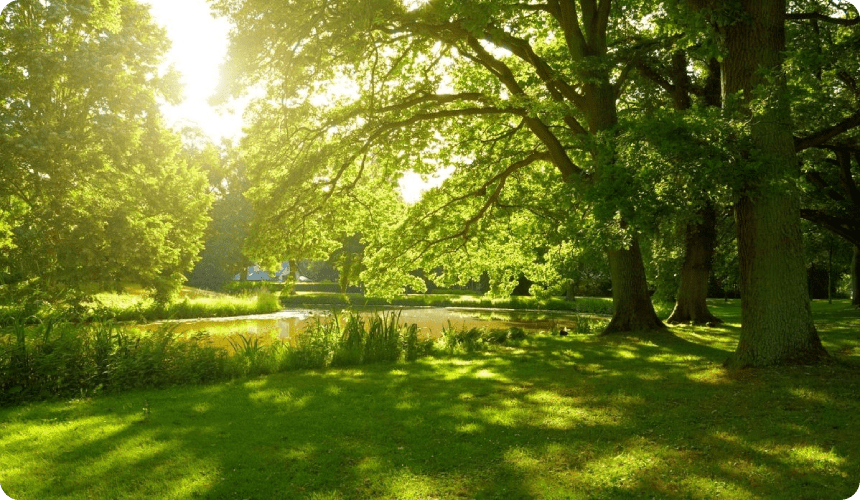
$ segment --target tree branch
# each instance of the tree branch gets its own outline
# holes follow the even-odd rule
[[[488,187],[497,182],[496,187],[475,214],[465,221],[461,230],[455,233],[425,242],[425,248],[421,251],[422,255],[433,246],[446,241],[459,238],[468,238],[469,229],[484,216],[489,208],[498,202],[499,197],[505,185],[507,178],[515,172],[538,161],[551,161],[550,155],[546,152],[535,151],[527,157],[510,165],[506,169],[485,182],[480,186],[466,194],[453,198],[425,216],[420,220],[424,220],[457,202],[473,197],[485,195]]]
[[[860,111],[857,112],[832,126],[822,129],[803,138],[799,138],[795,137],[794,143],[796,153],[812,147],[821,146],[840,134],[857,127],[860,126]]]
[[[801,209],[801,217],[807,220],[825,228],[837,235],[859,247],[860,245],[860,218],[838,217],[826,214],[823,210]]]
[[[505,48],[525,62],[532,66],[539,77],[555,100],[560,102],[566,99],[572,102],[578,109],[582,109],[585,105],[584,97],[570,84],[556,76],[551,66],[542,58],[536,54],[528,41],[514,36],[495,26],[491,26],[484,32],[488,39],[500,47]],[[585,129],[580,126],[581,130],[585,133]]]
[[[566,43],[573,59],[578,62],[585,57],[587,50],[587,43],[581,29],[575,0],[552,0],[549,2],[551,15],[556,18],[564,34]]]
[[[860,24],[860,18],[844,19],[846,18],[834,18],[818,13],[789,13],[784,17],[788,20],[814,20],[845,26],[852,26]]]
[[[836,149],[837,158],[840,168],[840,182],[845,192],[853,205],[860,211],[860,192],[854,179],[851,172],[851,152],[846,149]]]

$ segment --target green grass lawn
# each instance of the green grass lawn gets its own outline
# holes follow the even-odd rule
[[[178,297],[171,303],[164,305],[158,304],[141,292],[111,293],[97,293],[91,306],[103,308],[102,313],[121,321],[149,321],[165,319],[174,319],[236,316],[276,312],[281,309],[277,296],[271,293],[261,291],[241,296],[232,296],[189,287],[183,287]]]
[[[468,356],[423,359],[417,362],[286,373],[220,384],[133,392],[91,399],[34,404],[0,411],[0,486],[16,500],[72,498],[209,499],[484,498],[653,499],[847,499],[857,490],[860,478],[860,312],[842,302],[812,304],[823,341],[838,360],[834,365],[728,372],[720,366],[737,343],[739,314],[737,302],[713,301],[713,311],[728,322],[719,328],[674,327],[677,337],[656,339],[536,336],[516,347],[502,347]]]

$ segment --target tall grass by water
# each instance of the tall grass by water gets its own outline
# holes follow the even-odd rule
[[[277,295],[267,290],[260,290],[255,293],[238,296],[210,293],[196,291],[167,304],[161,304],[149,298],[131,295],[99,294],[91,305],[95,315],[102,318],[106,317],[120,321],[152,321],[168,319],[177,319],[238,316],[273,313],[282,310]]]
[[[432,342],[418,338],[418,326],[400,324],[398,314],[374,315],[367,319],[356,313],[348,313],[341,318],[335,316],[310,322],[293,347],[288,341],[274,337],[241,336],[231,340],[231,349],[213,345],[212,339],[207,332],[176,334],[176,325],[165,324],[152,331],[143,331],[123,326],[112,320],[89,323],[71,322],[64,318],[48,318],[35,326],[22,321],[0,331],[0,406],[35,400],[88,396],[131,389],[202,383],[304,368],[320,368],[402,360],[412,361],[431,352]]]

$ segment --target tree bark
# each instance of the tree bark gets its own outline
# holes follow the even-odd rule
[[[608,251],[613,299],[613,316],[603,335],[635,331],[646,331],[662,329],[666,327],[657,316],[652,304],[648,290],[644,267],[637,236],[633,240],[629,249],[618,249]]]
[[[716,242],[716,212],[710,204],[698,212],[701,217],[701,222],[691,222],[687,224],[685,240],[685,253],[683,265],[681,271],[681,280],[677,294],[676,304],[670,316],[665,322],[672,324],[687,323],[702,324],[723,322],[710,312],[706,302],[708,290],[708,279],[711,269],[712,259]]]
[[[735,208],[741,283],[741,333],[737,350],[725,365],[733,367],[750,367],[817,362],[828,357],[812,321],[800,224],[799,194],[792,184],[782,180],[801,175],[795,154],[790,117],[781,70],[781,55],[785,47],[785,0],[741,0],[743,19],[723,28],[727,52],[722,68],[724,97],[742,92],[742,109],[750,118],[750,132],[756,155],[750,159],[757,162],[755,180],[748,181]],[[753,113],[748,107],[754,93],[761,92],[766,87],[769,100]],[[769,71],[774,78],[768,81],[763,76]]]

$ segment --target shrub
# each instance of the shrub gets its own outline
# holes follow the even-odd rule
[[[573,333],[580,334],[589,334],[602,332],[606,327],[609,322],[604,319],[578,315],[576,317],[576,325]]]
[[[480,347],[480,343],[486,330],[476,328],[466,329],[465,327],[458,329],[452,325],[449,320],[447,327],[442,328],[441,342],[445,349],[450,353],[465,350],[465,352],[471,353]]]

